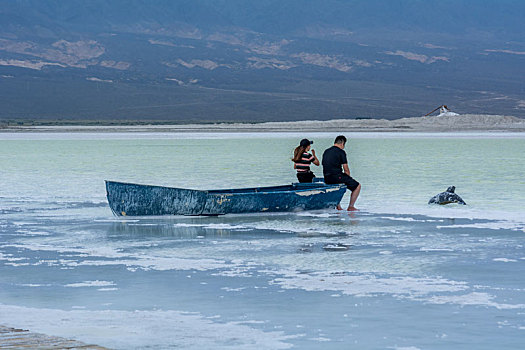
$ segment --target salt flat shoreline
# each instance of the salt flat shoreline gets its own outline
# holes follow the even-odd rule
[[[66,339],[64,338],[53,336],[49,336],[44,334],[32,332],[28,330],[8,327],[0,325],[0,348],[13,349],[24,349],[28,348],[53,350],[54,349],[75,349],[98,350],[108,350],[105,348],[97,345],[87,344],[79,341]]]
[[[95,132],[99,133],[110,132],[114,133],[151,132],[177,133],[190,132],[333,132],[478,132],[525,132],[525,119],[518,118],[513,116],[467,114],[463,115],[402,118],[393,120],[381,119],[337,119],[322,121],[317,120],[253,123],[228,123],[206,124],[156,125],[88,125],[18,126],[6,126],[0,128],[0,132],[40,133],[51,132],[56,133]]]

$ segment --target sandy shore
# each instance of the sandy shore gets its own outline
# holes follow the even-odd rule
[[[394,120],[378,119],[338,119],[323,121],[271,122],[261,123],[229,123],[207,124],[163,125],[133,125],[117,126],[113,125],[107,126],[103,125],[97,126],[68,125],[58,126],[8,126],[1,128],[0,132],[293,132],[297,131],[352,132],[420,132],[493,131],[525,132],[525,119],[510,116],[466,114],[464,115],[402,118]]]

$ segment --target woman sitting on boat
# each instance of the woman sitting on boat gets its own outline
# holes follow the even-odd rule
[[[311,149],[311,145],[314,142],[307,139],[302,139],[299,146],[294,149],[294,155],[292,159],[294,163],[294,167],[297,171],[297,177],[300,183],[311,183],[315,177],[314,173],[310,169],[311,162],[317,166],[321,165],[317,157],[316,158],[315,150]],[[311,153],[308,152],[311,150]]]

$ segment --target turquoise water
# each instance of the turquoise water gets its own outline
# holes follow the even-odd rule
[[[0,323],[115,348],[249,348],[468,349],[521,348],[525,340],[525,298],[523,236],[525,232],[524,134],[348,134],[347,152],[352,174],[364,186],[357,206],[362,211],[352,215],[331,210],[285,214],[231,215],[215,218],[113,218],[105,199],[104,179],[200,189],[279,185],[295,181],[291,157],[293,148],[302,137],[312,138],[319,157],[337,135],[329,133],[221,134],[206,133],[168,134],[97,134],[0,134]],[[452,184],[468,206],[428,206],[428,199]],[[348,251],[330,252],[322,248],[331,242],[351,245]],[[313,167],[315,174],[322,175],[322,169]]]

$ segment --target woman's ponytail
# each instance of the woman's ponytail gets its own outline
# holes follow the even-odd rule
[[[303,153],[305,153],[306,149],[306,147],[302,146],[297,146],[294,151],[294,155],[292,159],[293,162],[297,162],[300,160],[301,160]]]

